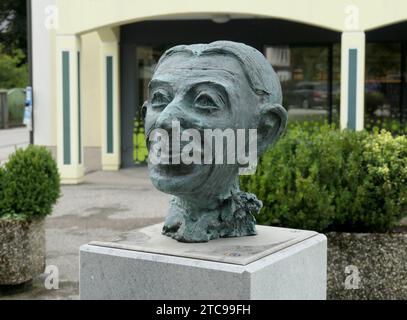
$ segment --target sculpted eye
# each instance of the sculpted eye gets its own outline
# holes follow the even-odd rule
[[[194,102],[194,105],[199,108],[211,110],[215,110],[219,109],[219,106],[217,102],[209,95],[205,93],[200,93],[196,98]]]
[[[170,103],[171,102],[171,98],[169,94],[169,93],[164,90],[156,90],[152,95],[151,102],[151,106],[154,107],[161,108],[159,107],[164,107]]]

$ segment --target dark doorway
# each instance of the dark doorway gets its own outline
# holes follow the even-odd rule
[[[314,85],[312,89],[305,89],[313,99],[303,98],[298,108],[307,107],[309,113],[322,115],[328,121],[334,121],[338,114],[339,103],[334,97],[339,82],[335,84],[335,52],[339,52],[340,33],[298,23],[274,19],[237,19],[221,24],[206,20],[150,21],[121,26],[121,126],[122,148],[122,167],[130,167],[145,161],[147,153],[144,142],[144,133],[142,120],[140,114],[140,109],[147,96],[146,88],[159,57],[167,48],[177,44],[206,43],[218,40],[228,40],[243,42],[256,48],[267,56],[267,49],[279,47],[289,48],[291,58],[288,65],[295,65],[290,72],[294,78],[296,70],[303,75],[297,75],[297,81],[292,81],[285,89],[287,95],[283,98],[288,99],[288,91],[300,93],[301,89],[295,86]],[[310,72],[315,61],[319,66],[317,72]],[[285,69],[279,70],[275,69],[278,72],[287,74]]]
[[[366,34],[366,74],[365,97],[365,127],[368,129],[386,129],[396,134],[406,134],[407,104],[407,22],[404,22],[369,31]]]

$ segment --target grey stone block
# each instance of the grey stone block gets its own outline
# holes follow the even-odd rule
[[[94,242],[80,247],[80,299],[202,299],[206,300],[227,299],[326,299],[326,263],[327,243],[326,236],[312,232],[280,228],[266,227],[258,227],[259,235],[250,237],[220,239],[204,244],[190,244],[180,243],[156,232],[162,225],[156,225],[123,236],[115,242],[107,243]],[[160,246],[154,245],[159,240]]]

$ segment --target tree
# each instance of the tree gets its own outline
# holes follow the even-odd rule
[[[15,49],[20,49],[24,52],[24,57],[23,62],[25,62],[27,54],[27,33],[26,16],[27,18],[26,1],[28,0],[0,0],[0,41],[4,46],[4,51],[9,54],[12,54]]]
[[[27,65],[23,63],[25,56],[21,49],[13,49],[10,54],[6,53],[2,44],[0,44],[0,89],[19,88],[23,88],[27,86],[28,82],[28,74]]]

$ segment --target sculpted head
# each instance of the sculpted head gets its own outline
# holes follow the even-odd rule
[[[213,160],[211,164],[204,160],[204,148],[208,143],[204,133],[205,129],[216,129],[232,131],[236,133],[238,129],[245,129],[246,152],[248,150],[249,138],[248,129],[257,129],[256,144],[256,157],[261,155],[281,134],[286,126],[287,114],[282,105],[282,95],[279,80],[272,67],[261,53],[255,49],[244,44],[227,41],[218,41],[208,44],[183,45],[174,47],[166,51],[159,61],[149,86],[149,97],[143,107],[147,144],[150,154],[156,152],[150,135],[157,129],[165,130],[170,137],[169,146],[170,155],[168,163],[149,163],[150,178],[157,189],[176,196],[177,210],[184,212],[176,214],[170,210],[169,216],[178,216],[177,223],[182,225],[181,216],[199,214],[193,211],[200,211],[204,216],[205,207],[214,208],[227,199],[234,193],[239,192],[237,178],[241,164],[237,161],[227,163],[228,147],[225,139],[223,148],[224,158],[223,164]],[[196,155],[202,159],[202,163],[185,164],[174,161],[171,137],[176,129],[175,122],[179,123],[180,135],[186,130],[193,128],[199,135],[194,142],[201,147],[195,149]],[[189,142],[181,141],[178,152],[182,153],[183,147]],[[214,152],[209,155],[214,158]]]

